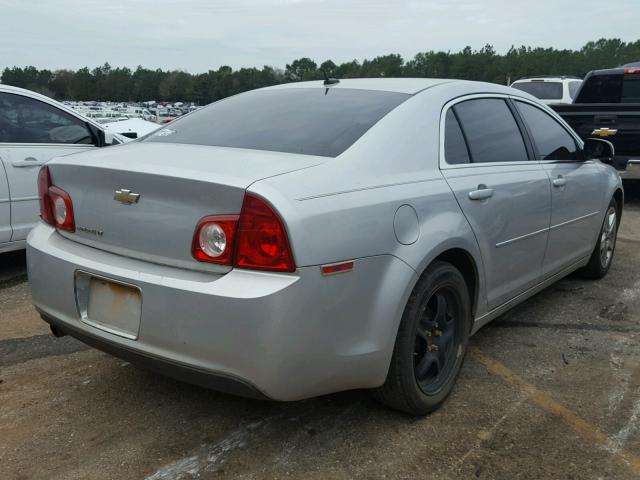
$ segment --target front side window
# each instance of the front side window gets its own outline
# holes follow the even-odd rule
[[[514,117],[505,100],[492,98],[468,100],[455,105],[454,110],[460,122],[468,143],[472,163],[516,162],[528,161],[528,156],[523,138]]]
[[[562,82],[538,81],[527,81],[529,82],[513,83],[512,87],[530,94],[540,99],[551,100],[557,100],[562,99],[563,93]]]
[[[43,143],[66,144],[94,144],[94,139],[85,123],[81,120],[51,105],[35,99],[16,94],[0,93],[0,143]]]
[[[538,108],[530,104],[524,102],[516,101],[515,103],[520,114],[525,122],[535,144],[537,152],[537,158],[541,160],[578,160],[580,152],[574,139],[558,122],[545,112]]]
[[[165,128],[147,137],[141,141],[205,145],[336,157],[348,148],[376,123],[411,96],[403,93],[341,88],[288,88],[282,89],[251,91],[219,101],[175,121]]]
[[[470,158],[464,137],[458,121],[452,109],[449,109],[446,115],[445,122],[445,159],[448,164],[463,164],[470,163]]]

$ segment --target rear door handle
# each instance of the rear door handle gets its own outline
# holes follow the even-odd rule
[[[558,178],[553,179],[553,181],[552,182],[555,187],[561,187],[565,186],[567,182],[565,178],[561,176],[556,177]]]
[[[21,161],[13,161],[12,164],[13,167],[21,168],[30,167],[42,166],[46,162],[42,161],[38,161],[36,158],[32,157],[28,157]]]
[[[469,192],[468,196],[470,200],[482,200],[487,199],[493,196],[494,191],[490,188],[483,184],[478,185],[478,189],[473,191]]]

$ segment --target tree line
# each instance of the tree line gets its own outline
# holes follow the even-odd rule
[[[339,64],[327,60],[318,65],[314,60],[304,57],[293,61],[283,69],[265,66],[261,69],[252,67],[235,70],[228,66],[198,74],[192,74],[179,70],[149,69],[139,66],[134,70],[124,67],[113,67],[107,63],[91,70],[87,67],[74,70],[64,69],[53,71],[32,66],[4,68],[1,78],[1,83],[29,89],[62,100],[135,101],[175,101],[194,102],[201,105],[248,90],[288,82],[321,79],[324,71],[329,77],[344,78],[373,77],[434,77],[478,80],[504,84],[524,76],[539,75],[569,75],[584,76],[589,70],[613,67],[640,60],[640,40],[625,43],[619,39],[602,39],[589,42],[578,50],[548,48],[512,47],[504,54],[498,54],[490,44],[478,50],[467,47],[458,52],[429,51],[418,53],[413,59],[405,61],[400,54],[388,54],[359,62],[355,60]]]

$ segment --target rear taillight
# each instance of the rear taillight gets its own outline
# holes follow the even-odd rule
[[[239,215],[221,215],[205,217],[198,223],[194,236],[192,247],[192,254],[197,260],[215,263],[226,264],[232,264],[233,258],[235,236]]]
[[[40,208],[40,216],[44,222],[50,225],[55,225],[55,221],[53,216],[52,203],[51,199],[49,196],[49,188],[51,185],[51,180],[48,167],[45,166],[40,169],[38,180],[38,185]]]
[[[205,217],[199,222],[194,235],[192,246],[192,256],[200,261],[231,265],[243,268],[271,271],[290,272],[295,271],[295,264],[285,228],[279,216],[265,200],[252,194],[245,194],[240,216],[226,215]]]
[[[235,260],[235,265],[240,267],[265,270],[292,272],[296,269],[285,228],[279,216],[266,201],[259,197],[247,193],[244,199],[239,221]]]
[[[640,68],[626,68],[628,69],[624,69],[624,74],[640,74]]]
[[[75,232],[75,224],[72,201],[70,195],[62,189],[52,184],[50,173],[48,167],[44,166],[40,171],[38,181],[40,208],[40,216],[44,222],[57,228],[71,232]]]

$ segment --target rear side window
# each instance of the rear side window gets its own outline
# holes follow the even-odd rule
[[[607,74],[605,75],[593,75],[585,80],[579,95],[575,103],[616,103],[620,102],[622,90],[623,74]]]
[[[0,142],[7,143],[91,144],[95,142],[87,126],[83,121],[47,103],[25,96],[0,92]]]
[[[621,103],[640,103],[640,75],[636,74],[631,75],[625,75],[623,83],[621,99]]]
[[[355,142],[378,121],[410,96],[402,93],[338,88],[329,89],[315,88],[289,88],[248,92],[217,102],[173,122],[163,129],[147,137],[142,141],[192,144],[252,149],[333,157],[338,156]]]
[[[445,159],[448,164],[463,164],[470,163],[470,159],[463,133],[452,109],[449,109],[446,115],[445,122]]]
[[[512,87],[528,93],[540,99],[545,99],[549,100],[558,99],[562,99],[563,93],[562,82],[533,81],[512,84]]]
[[[572,100],[575,99],[575,98],[582,83],[582,81],[570,81],[568,84],[569,95]]]
[[[536,147],[538,159],[543,160],[577,160],[579,155],[579,151],[576,143],[572,136],[554,119],[547,113],[536,107],[527,103],[516,101],[516,105],[519,112],[523,118],[532,137]]]
[[[511,162],[528,161],[528,156],[523,138],[511,111],[503,99],[478,99],[474,100],[468,100],[455,105],[454,110],[460,122],[468,143],[472,161],[474,163]]]

